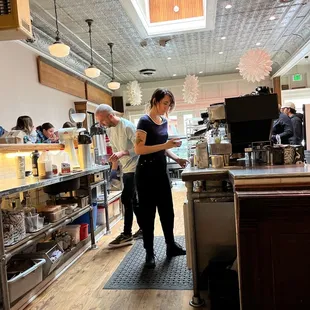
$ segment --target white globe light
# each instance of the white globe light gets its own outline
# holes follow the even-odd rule
[[[85,72],[86,76],[90,77],[91,78],[95,78],[99,76],[100,76],[100,70],[92,65],[90,66],[87,68],[86,68],[84,72]]]
[[[108,88],[112,90],[116,90],[120,88],[120,83],[115,81],[112,81],[108,83]]]
[[[78,122],[82,122],[84,121],[86,117],[86,113],[72,113],[71,116],[72,120],[77,123]]]
[[[70,52],[70,47],[60,41],[57,41],[48,47],[49,51],[52,56],[60,58],[68,56]]]

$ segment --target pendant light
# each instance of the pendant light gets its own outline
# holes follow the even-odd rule
[[[56,40],[53,44],[48,47],[49,51],[52,56],[60,58],[68,56],[70,52],[70,47],[67,45],[61,42],[59,35],[58,22],[58,17],[57,13],[56,0],[54,0],[55,17],[56,21],[56,35],[55,40]]]
[[[93,65],[93,57],[92,40],[92,33],[91,26],[93,22],[93,20],[91,19],[87,19],[86,22],[88,24],[89,28],[90,47],[90,65],[89,67],[84,70],[86,71],[84,71],[86,75],[87,76],[91,78],[97,78],[100,74],[100,70]]]
[[[114,44],[112,43],[108,43],[108,45],[110,48],[111,59],[112,71],[112,78],[111,82],[108,83],[108,88],[112,90],[116,90],[120,88],[120,83],[116,81],[115,82],[114,71],[113,57],[113,53],[112,49]]]

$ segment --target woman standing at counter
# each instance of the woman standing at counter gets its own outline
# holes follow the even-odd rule
[[[59,138],[56,135],[54,126],[50,123],[45,123],[40,126],[37,127],[38,141],[36,142],[41,143],[58,143]]]
[[[186,251],[178,244],[175,242],[173,230],[174,226],[174,217],[173,204],[170,184],[166,168],[167,168],[166,155],[175,161],[182,167],[186,166],[187,160],[178,158],[170,149],[181,145],[181,141],[178,138],[167,141],[168,137],[167,121],[164,117],[174,108],[175,102],[173,94],[168,89],[157,89],[153,94],[151,100],[149,113],[141,117],[137,126],[135,152],[140,156],[136,171],[136,184],[141,212],[142,224],[144,247],[146,251],[146,261],[145,266],[148,268],[155,268],[155,262],[153,245],[154,239],[154,225],[156,210],[157,206],[167,246],[166,254],[168,258],[180,255],[185,255]]]

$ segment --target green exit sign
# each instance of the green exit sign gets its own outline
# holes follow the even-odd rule
[[[293,81],[297,82],[295,81],[301,81],[302,79],[302,75],[300,74],[294,74],[293,77]]]

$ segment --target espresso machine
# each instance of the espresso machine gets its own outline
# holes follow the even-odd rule
[[[223,165],[229,166],[230,155],[232,154],[232,146],[228,137],[227,133],[227,129],[225,109],[224,103],[216,103],[218,104],[213,104],[207,109],[208,115],[209,129],[207,133],[208,138],[209,142],[209,153],[211,160],[211,167],[218,167]]]
[[[228,98],[225,99],[226,120],[228,125],[228,130],[232,145],[232,152],[236,154],[245,154],[245,166],[275,165],[292,164],[301,164],[304,160],[303,147],[299,146],[275,144],[271,141],[271,134],[274,120],[279,118],[279,113],[277,95],[269,93],[267,88],[259,87],[256,92],[242,97]]]

